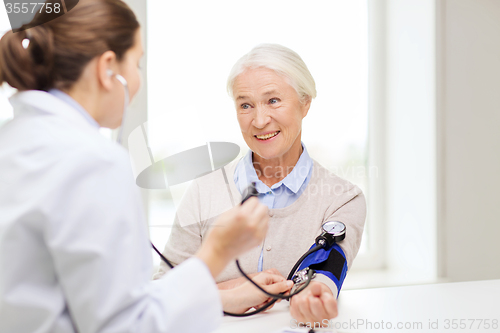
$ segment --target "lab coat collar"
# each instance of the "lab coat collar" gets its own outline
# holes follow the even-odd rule
[[[48,93],[56,97],[64,102],[69,105],[83,115],[86,120],[94,127],[98,129],[100,127],[99,125],[93,117],[75,100],[70,96],[64,92],[60,90],[56,89],[51,89]]]
[[[34,112],[40,112],[57,116],[62,118],[80,127],[85,127],[93,129],[97,131],[98,128],[89,123],[87,119],[77,110],[69,104],[51,94],[44,91],[34,90],[30,90],[28,91],[18,92],[12,96],[9,100],[14,109],[14,115],[15,117]]]

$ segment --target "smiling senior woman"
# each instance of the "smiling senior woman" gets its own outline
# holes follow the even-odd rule
[[[239,202],[246,187],[250,182],[255,181],[260,201],[269,207],[269,231],[262,245],[238,258],[245,272],[258,274],[273,274],[286,276],[298,258],[311,247],[323,223],[333,220],[343,222],[347,228],[346,238],[327,255],[328,259],[322,263],[316,263],[317,276],[307,289],[292,298],[290,310],[293,317],[299,321],[318,321],[335,317],[337,313],[336,296],[359,248],[366,215],[366,206],[364,196],[358,187],[328,171],[310,157],[305,146],[301,141],[302,121],[309,111],[312,99],[316,97],[315,82],[302,59],[292,50],[276,44],[262,44],[253,49],[235,64],[228,78],[228,92],[235,102],[238,122],[244,139],[250,150],[241,160],[231,163],[221,172],[215,172],[195,180],[187,192],[178,210],[173,229],[163,254],[177,264],[194,255],[200,246],[217,213],[232,206],[234,202]],[[230,302],[224,294],[226,290],[239,287],[244,281],[234,264],[228,266],[217,280],[225,309],[230,311]],[[156,277],[161,276],[168,268],[162,265]],[[246,304],[242,311],[259,304]]]

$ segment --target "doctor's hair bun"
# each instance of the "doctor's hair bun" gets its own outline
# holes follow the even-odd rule
[[[42,25],[37,27],[15,33],[11,31],[7,32],[0,41],[0,82],[6,82],[11,86],[19,90],[46,90],[52,86],[53,78],[51,74],[53,65],[53,36],[51,30]]]
[[[11,86],[21,91],[28,90],[40,90],[47,91],[54,88],[64,90],[69,89],[81,76],[86,66],[95,58],[108,51],[113,51],[118,61],[122,60],[128,50],[134,46],[136,33],[139,25],[135,15],[129,7],[121,0],[87,0],[79,2],[72,10],[57,18],[49,21],[44,19],[45,12],[35,16],[33,20],[43,20],[48,22],[31,28],[14,33],[10,30],[0,40],[0,84],[6,82]]]

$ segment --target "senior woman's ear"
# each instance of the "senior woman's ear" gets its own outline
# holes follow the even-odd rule
[[[311,104],[312,98],[310,96],[306,96],[302,102],[301,101],[302,107],[302,117],[304,118],[307,114],[309,110]]]

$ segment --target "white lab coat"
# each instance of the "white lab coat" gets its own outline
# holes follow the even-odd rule
[[[152,259],[146,224],[137,187],[134,182],[128,156],[123,148],[101,136],[85,117],[64,101],[42,91],[19,92],[11,98],[16,118],[0,129],[0,333],[33,332],[89,332],[209,332],[218,325],[222,316],[222,309],[217,289],[207,267],[201,260],[194,258],[173,270],[161,280],[151,281]]]

